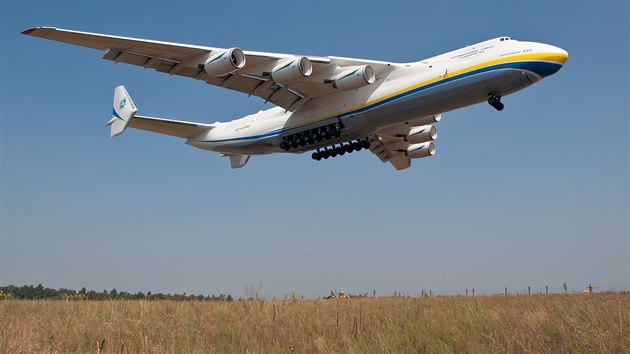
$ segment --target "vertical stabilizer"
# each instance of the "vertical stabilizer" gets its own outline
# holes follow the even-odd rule
[[[110,136],[113,137],[121,134],[126,128],[137,111],[137,109],[127,91],[123,85],[122,85],[115,88],[113,106],[112,117],[107,124],[111,126],[111,131]]]

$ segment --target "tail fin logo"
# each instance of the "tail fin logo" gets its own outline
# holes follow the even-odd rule
[[[127,102],[126,98],[124,98],[120,101],[119,105],[119,109],[123,109]]]

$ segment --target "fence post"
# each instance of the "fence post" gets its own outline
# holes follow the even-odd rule
[[[508,293],[507,287],[505,287],[504,290],[505,295],[509,294]]]
[[[374,299],[376,296],[376,292],[377,291],[373,290],[373,295]]]
[[[466,289],[466,296],[468,296],[468,289]]]
[[[529,285],[528,288],[528,295],[531,295],[531,289]]]
[[[472,289],[472,294],[473,298],[475,294],[475,290],[473,287]]]
[[[546,284],[545,288],[546,290],[546,294],[548,294],[548,287]]]

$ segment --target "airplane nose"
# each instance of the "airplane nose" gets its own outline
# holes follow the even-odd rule
[[[561,69],[568,59],[568,52],[561,48],[546,44],[541,44],[536,55],[538,60],[541,60],[536,64],[536,68],[534,71],[542,77],[546,77],[552,75]]]
[[[557,53],[559,60],[562,64],[565,64],[568,59],[568,52],[565,50],[557,47],[553,47],[555,48],[555,53]]]
[[[552,53],[553,58],[549,58],[554,61],[564,65],[568,59],[568,52],[565,50],[561,48],[550,45],[547,45],[546,51],[549,53]]]

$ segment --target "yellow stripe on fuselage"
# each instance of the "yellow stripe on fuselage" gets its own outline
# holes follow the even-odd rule
[[[525,54],[506,57],[485,62],[451,72],[446,76],[438,76],[402,89],[381,97],[354,107],[343,110],[329,115],[304,122],[287,129],[291,129],[306,125],[323,120],[374,104],[392,97],[420,87],[431,84],[444,79],[450,76],[454,76],[462,74],[486,67],[510,62],[523,61],[548,61],[564,64],[569,56],[559,53],[533,53],[531,54]]]
[[[472,71],[499,64],[524,61],[541,61],[554,62],[559,64],[563,64],[568,60],[568,55],[561,53],[530,53],[511,56],[492,60],[474,65],[448,73],[447,75],[441,75],[421,82],[396,91],[386,95],[356,106],[321,117],[312,119],[295,125],[290,127],[286,127],[279,132],[279,134],[283,131],[297,128],[334,117],[345,113],[372,105],[400,94],[446,79],[449,77],[464,74]],[[257,139],[249,139],[239,140],[238,143],[241,143]],[[236,143],[232,141],[227,141],[224,144]]]

